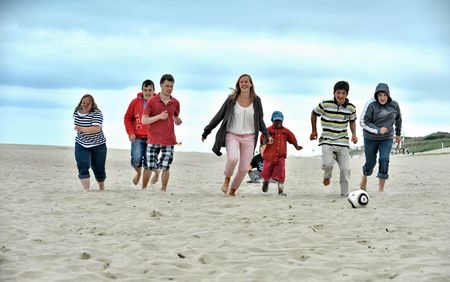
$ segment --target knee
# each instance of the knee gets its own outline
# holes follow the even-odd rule
[[[238,161],[238,158],[233,156],[229,156],[227,160],[228,164],[233,165],[233,166],[237,165]]]
[[[79,179],[83,179],[90,178],[89,167],[89,165],[83,164],[78,164],[78,175]]]
[[[329,170],[333,169],[333,164],[331,163],[326,163],[322,164],[322,169],[325,170]]]
[[[381,165],[385,165],[389,164],[389,158],[387,157],[380,157],[379,160],[379,164]]]
[[[134,154],[131,158],[131,166],[135,168],[138,168],[142,166],[142,157],[134,156]]]

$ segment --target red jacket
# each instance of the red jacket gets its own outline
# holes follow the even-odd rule
[[[291,144],[297,144],[296,138],[292,132],[288,129],[282,126],[277,130],[273,124],[272,126],[268,127],[269,134],[273,138],[274,142],[271,144],[267,144],[263,154],[263,159],[267,161],[275,162],[281,158],[285,159],[287,155],[287,142]],[[261,142],[263,142],[264,136],[261,136]]]
[[[136,98],[132,100],[124,116],[124,121],[126,132],[130,135],[134,134],[138,138],[147,138],[148,130],[148,125],[142,125],[142,115],[144,111],[144,100],[142,92],[138,93]]]

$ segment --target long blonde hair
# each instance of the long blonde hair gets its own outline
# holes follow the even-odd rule
[[[248,74],[244,74],[240,75],[237,81],[234,89],[232,89],[232,93],[230,95],[230,99],[235,100],[237,100],[240,94],[241,94],[241,90],[239,86],[240,79],[245,76],[249,78],[249,80],[252,85],[250,89],[250,98],[253,102],[255,100],[257,95],[256,94],[253,82],[251,76]]]

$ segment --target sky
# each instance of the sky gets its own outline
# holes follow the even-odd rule
[[[270,1],[266,0],[188,1],[118,1],[0,0],[0,143],[74,146],[74,135],[72,114],[82,95],[92,93],[104,117],[103,128],[109,148],[129,149],[130,145],[123,123],[124,113],[145,79],[153,80],[159,93],[159,80],[164,73],[171,73],[175,79],[173,96],[180,101],[183,124],[176,128],[177,140],[183,144],[176,147],[176,151],[210,152],[217,127],[205,142],[201,142],[201,133],[229,94],[241,74],[247,73],[252,76],[256,93],[261,97],[267,126],[271,125],[270,116],[274,110],[282,111],[285,117],[284,125],[293,132],[304,149],[298,153],[291,145],[289,155],[309,156],[321,153],[316,141],[309,141],[311,111],[321,100],[333,98],[333,85],[341,79],[350,82],[349,100],[356,106],[358,118],[366,101],[372,97],[376,85],[381,81],[389,84],[392,96],[400,105],[403,117],[403,134],[407,136],[422,136],[438,131],[450,131],[450,0],[372,1]],[[359,147],[363,145],[362,128],[358,126]]]

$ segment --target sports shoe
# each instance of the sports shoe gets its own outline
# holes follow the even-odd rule
[[[262,192],[266,193],[268,191],[269,181],[264,181],[262,187]]]

